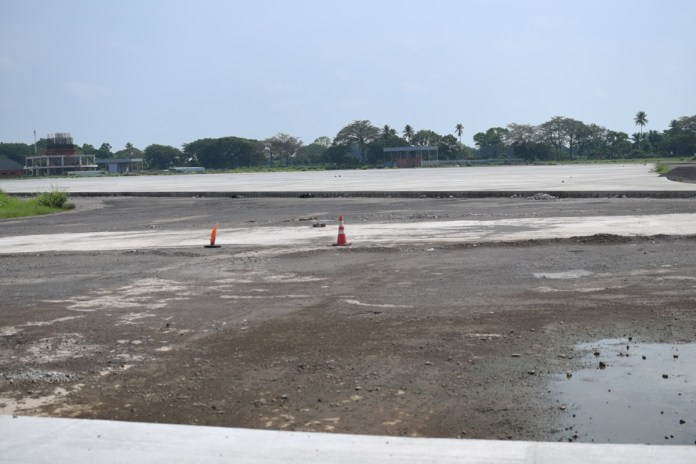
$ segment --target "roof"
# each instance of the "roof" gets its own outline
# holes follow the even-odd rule
[[[21,164],[15,161],[5,157],[0,157],[0,170],[23,170],[24,166]]]
[[[438,151],[438,146],[411,146],[407,147],[387,147],[383,148],[383,152],[417,152],[434,151]]]
[[[138,163],[143,162],[143,158],[106,158],[104,159],[98,159],[97,158],[96,163],[100,164],[104,164],[111,163],[109,164],[118,163]]]

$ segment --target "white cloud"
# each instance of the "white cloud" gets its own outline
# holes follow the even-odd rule
[[[66,91],[83,100],[88,100],[90,101],[108,97],[112,94],[111,89],[103,86],[89,84],[82,82],[72,82],[65,85]]]

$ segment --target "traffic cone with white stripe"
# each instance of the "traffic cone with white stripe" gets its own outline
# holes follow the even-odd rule
[[[347,242],[347,240],[344,227],[344,216],[343,215],[339,216],[339,225],[337,242],[332,246],[346,246],[351,244]]]

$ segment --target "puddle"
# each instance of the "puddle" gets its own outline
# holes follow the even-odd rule
[[[555,438],[564,441],[607,443],[630,443],[692,445],[696,444],[696,365],[693,361],[696,356],[696,344],[664,344],[642,343],[633,339],[611,339],[575,346],[576,351],[581,354],[583,369],[557,377],[551,386],[551,392],[558,395],[562,418]]]
[[[357,306],[368,307],[383,308],[387,309],[392,308],[411,308],[414,306],[406,305],[384,304],[380,304],[364,303],[357,300],[352,300],[346,299],[341,301],[345,302],[344,303]]]
[[[553,272],[537,273],[533,273],[534,278],[555,279],[576,279],[593,275],[593,272],[585,270],[580,269],[578,270],[572,270],[561,272]]]
[[[15,414],[24,414],[37,415],[36,409],[47,406],[54,405],[62,400],[72,393],[77,392],[82,388],[83,384],[77,384],[69,391],[63,388],[58,387],[54,389],[53,393],[45,396],[27,397],[19,399],[0,397],[0,414],[6,415]]]
[[[299,276],[293,273],[285,273],[287,274],[273,275],[264,277],[263,280],[266,282],[279,283],[298,283],[315,282],[327,280],[327,278],[322,278],[311,276]]]

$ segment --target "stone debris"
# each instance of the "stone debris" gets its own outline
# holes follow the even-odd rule
[[[527,197],[527,199],[537,201],[543,201],[558,200],[558,197],[545,193],[534,193],[536,194]]]
[[[9,372],[3,373],[2,377],[6,380],[12,383],[16,381],[29,381],[33,383],[41,382],[50,383],[69,381],[72,376],[68,373],[56,371],[46,371],[30,368],[23,371],[17,372]]]

